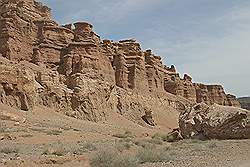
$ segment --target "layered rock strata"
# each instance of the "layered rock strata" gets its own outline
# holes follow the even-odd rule
[[[181,134],[184,138],[212,139],[250,139],[250,111],[238,108],[218,105],[217,104],[209,106],[204,103],[199,103],[199,104],[186,108],[180,115],[179,123]]]
[[[33,0],[0,0],[0,102],[25,110],[32,110],[33,106],[43,105],[77,118],[98,121],[105,119],[109,112],[117,112],[135,121],[141,120],[146,111],[167,110],[171,107],[177,109],[180,105],[193,104],[197,102],[204,102],[208,104],[215,104],[234,106],[241,106],[234,96],[225,94],[222,86],[197,84],[193,83],[191,77],[186,74],[181,78],[174,66],[168,67],[162,63],[161,57],[153,54],[151,50],[143,51],[137,41],[133,39],[123,40],[116,42],[109,40],[103,40],[94,32],[91,24],[84,22],[79,22],[61,26],[51,19],[51,9]]]

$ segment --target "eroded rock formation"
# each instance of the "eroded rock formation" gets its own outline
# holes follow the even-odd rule
[[[190,107],[186,108],[180,115],[179,124],[181,133],[184,138],[188,138],[211,139],[250,139],[250,111],[238,108],[233,107],[223,106],[215,104],[211,106],[207,105],[204,103],[200,103]]]
[[[51,10],[47,7],[33,0],[0,0],[0,96],[0,102],[24,110],[32,110],[33,106],[42,105],[49,107],[73,117],[95,121],[99,121],[105,119],[109,112],[117,112],[136,122],[140,121],[146,110],[157,112],[157,110],[169,110],[169,107],[177,109],[181,106],[202,102],[209,104],[215,104],[234,106],[239,106],[238,102],[234,96],[225,94],[222,86],[197,84],[193,83],[191,77],[186,73],[182,79],[177,72],[175,66],[168,67],[163,64],[160,56],[154,55],[151,50],[143,51],[137,41],[133,39],[124,40],[117,42],[109,40],[103,40],[94,32],[91,24],[84,22],[79,22],[61,26],[51,19]]]
[[[240,103],[238,101],[235,96],[228,94],[226,94],[222,86],[220,85],[210,85],[198,84],[194,84],[196,88],[197,103],[199,103],[203,102],[210,105],[215,104],[217,104],[227,106],[241,107]]]

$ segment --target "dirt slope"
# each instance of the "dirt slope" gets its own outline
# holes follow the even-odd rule
[[[99,151],[107,148],[118,149],[122,152],[129,152],[134,155],[140,150],[148,147],[152,149],[165,149],[167,154],[171,155],[171,159],[160,163],[144,163],[138,166],[145,167],[186,167],[190,166],[195,167],[201,166],[208,167],[233,167],[237,164],[243,167],[248,167],[249,163],[250,147],[250,140],[228,141],[206,141],[186,140],[175,143],[164,142],[151,137],[157,133],[166,134],[166,127],[174,125],[171,117],[165,122],[156,116],[165,127],[158,125],[156,127],[142,126],[126,119],[119,114],[115,113],[111,114],[107,121],[97,123],[70,118],[62,114],[50,111],[50,109],[37,107],[33,112],[23,112],[1,104],[0,109],[1,120],[0,125],[0,167],[33,167],[62,166],[89,167],[91,158]],[[158,113],[166,116],[171,113]]]

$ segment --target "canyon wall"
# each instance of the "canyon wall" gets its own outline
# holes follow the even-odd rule
[[[85,119],[93,121],[99,121],[105,118],[109,112],[117,112],[125,116],[127,115],[132,121],[138,121],[142,115],[151,111],[155,112],[167,110],[176,109],[181,105],[185,105],[204,102],[210,105],[216,103],[216,104],[240,107],[239,103],[233,95],[227,95],[224,91],[222,86],[218,85],[211,85],[197,84],[192,82],[192,78],[186,73],[182,79],[174,66],[168,67],[162,63],[161,57],[153,54],[151,50],[143,51],[137,41],[133,39],[123,40],[116,42],[109,40],[103,40],[94,32],[91,24],[84,22],[80,22],[59,26],[51,17],[51,9],[33,0],[0,0],[0,102],[25,110],[32,110],[33,106],[42,105],[52,108],[67,115],[81,119]]]

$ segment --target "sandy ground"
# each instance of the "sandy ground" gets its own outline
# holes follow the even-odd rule
[[[2,117],[0,120],[0,166],[15,167],[37,167],[58,166],[67,167],[71,166],[78,167],[89,167],[93,158],[100,150],[104,150],[108,148],[119,150],[121,154],[125,152],[136,157],[142,149],[151,150],[164,150],[161,156],[166,154],[169,158],[159,162],[141,162],[136,166],[145,167],[236,167],[250,167],[250,140],[240,140],[220,141],[216,140],[208,141],[186,140],[172,143],[162,141],[159,139],[152,139],[152,136],[157,133],[166,134],[166,129],[158,126],[154,128],[148,127],[143,127],[125,119],[119,115],[114,115],[107,121],[99,123],[88,122],[71,118],[49,110],[45,108],[37,109],[32,112],[21,112],[5,106],[0,105],[0,111],[6,111],[12,115],[8,117]]]

